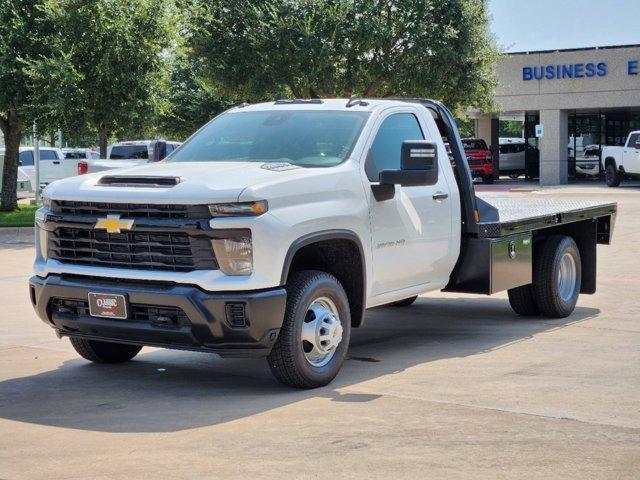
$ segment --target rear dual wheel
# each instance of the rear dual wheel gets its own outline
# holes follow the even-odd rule
[[[579,250],[575,242],[571,237],[560,235],[555,235],[546,239],[534,256],[533,267],[533,283],[508,290],[509,302],[515,312],[524,316],[533,316],[540,315],[553,318],[564,318],[571,314],[575,309],[581,286],[581,262]]]

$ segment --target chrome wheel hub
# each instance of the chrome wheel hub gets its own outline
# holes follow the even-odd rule
[[[558,290],[561,298],[565,301],[571,300],[575,292],[577,274],[575,261],[573,257],[570,253],[567,252],[561,257],[558,274]]]
[[[303,349],[305,357],[310,364],[316,367],[320,367],[325,365],[330,361],[342,339],[343,330],[336,306],[332,300],[326,297],[319,297],[312,302],[307,311],[302,328],[302,339]]]

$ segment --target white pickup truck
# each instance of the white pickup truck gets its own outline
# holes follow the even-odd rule
[[[507,290],[510,304],[519,315],[565,318],[573,312],[579,293],[592,294],[596,289],[596,245],[610,243],[617,206],[608,202],[477,197],[454,119],[444,105],[428,99],[350,100],[293,100],[238,106],[213,119],[164,161],[124,170],[77,177],[52,184],[45,191],[45,206],[37,212],[35,275],[30,280],[30,299],[40,318],[61,336],[69,337],[78,354],[93,362],[112,363],[131,360],[145,345],[212,352],[225,356],[265,356],[277,380],[304,389],[326,385],[336,376],[347,354],[351,329],[363,326],[365,309],[387,304],[408,306],[423,292],[439,290],[487,295]]]
[[[626,142],[624,146],[604,146],[602,149],[601,159],[602,159],[606,182],[609,187],[617,187],[623,178],[640,177],[640,131],[634,131],[629,134]]]
[[[50,147],[40,147],[40,188],[43,188],[50,183],[54,181],[72,176],[77,175],[78,171],[78,161],[75,159],[65,159],[64,154],[60,148]],[[35,147],[20,147],[19,152],[19,167],[22,174],[28,176],[32,189],[35,189],[36,183],[35,156]],[[4,162],[5,149],[0,149],[0,157]]]
[[[151,161],[158,161],[164,158],[182,144],[178,142],[159,140],[135,140],[133,141],[125,141],[116,143],[109,147],[107,155],[107,159],[90,159],[85,161],[81,161],[78,165],[78,173],[81,174],[93,173],[122,168],[128,168],[147,163]]]

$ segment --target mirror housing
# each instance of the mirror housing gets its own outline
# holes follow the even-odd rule
[[[384,185],[419,186],[436,185],[438,178],[437,145],[433,142],[422,140],[417,141],[412,140],[410,141],[404,141],[401,147],[401,170],[384,170],[379,173],[379,184]]]
[[[167,154],[166,152],[167,148],[166,141],[160,140],[155,142],[153,149],[153,155],[152,162],[157,162],[165,158]]]

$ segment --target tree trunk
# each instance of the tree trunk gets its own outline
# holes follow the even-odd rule
[[[17,177],[19,157],[19,148],[21,137],[22,126],[15,111],[9,111],[6,120],[4,118],[0,124],[3,132],[5,145],[4,167],[2,174],[2,184],[0,198],[0,211],[12,211],[17,210],[18,206],[17,199]],[[37,188],[36,185],[31,187]]]
[[[108,133],[103,131],[100,131],[99,136],[99,140],[100,158],[104,158],[103,159],[107,158],[107,149],[108,137]]]

